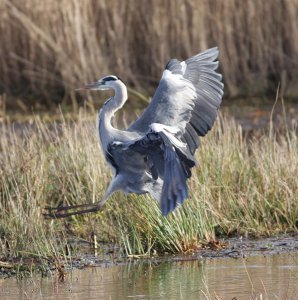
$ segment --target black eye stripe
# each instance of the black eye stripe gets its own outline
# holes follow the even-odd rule
[[[116,81],[118,78],[110,76],[106,77],[102,80],[105,81]]]

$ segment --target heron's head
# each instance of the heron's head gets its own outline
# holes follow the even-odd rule
[[[113,75],[109,75],[100,79],[93,83],[88,84],[83,87],[83,89],[96,90],[106,90],[115,89],[120,80],[121,83],[121,80],[117,77]]]

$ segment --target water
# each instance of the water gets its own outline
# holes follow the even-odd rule
[[[76,269],[68,273],[65,282],[59,282],[57,274],[44,278],[38,276],[21,280],[14,278],[0,280],[0,300],[25,299],[136,299],[231,299],[237,300],[248,299],[298,299],[298,253],[251,257],[244,259],[223,258],[219,259],[207,259],[192,261],[154,263],[134,261],[124,265],[108,267],[97,267],[80,270]]]

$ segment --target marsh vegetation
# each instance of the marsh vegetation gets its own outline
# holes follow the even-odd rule
[[[95,116],[81,112],[76,121],[64,121],[49,125],[36,117],[34,123],[20,134],[9,124],[2,126],[0,146],[0,219],[0,249],[3,256],[10,257],[20,257],[33,255],[43,257],[61,256],[65,251],[69,238],[75,237],[91,241],[91,236],[95,233],[100,241],[118,243],[125,254],[138,254],[186,252],[198,249],[209,242],[221,237],[233,235],[254,236],[265,236],[297,231],[298,203],[297,199],[298,189],[298,144],[296,128],[290,129],[280,134],[272,126],[256,135],[248,137],[230,116],[222,116],[207,137],[201,140],[201,146],[197,154],[198,168],[194,169],[192,178],[189,182],[190,196],[184,205],[166,218],[161,215],[158,204],[148,196],[125,195],[117,192],[107,203],[103,212],[60,220],[46,220],[42,214],[43,207],[99,201],[109,180],[109,171],[98,145]]]

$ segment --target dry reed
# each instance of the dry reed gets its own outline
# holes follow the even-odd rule
[[[150,87],[158,81],[165,64],[170,57],[186,58],[206,48],[218,45],[220,49],[220,66],[224,76],[226,91],[230,96],[255,94],[273,89],[275,91],[277,84],[281,79],[285,87],[297,84],[298,56],[298,0],[245,1],[227,0],[228,1],[186,0],[121,1],[61,0],[31,1],[1,0],[0,5],[0,92],[39,100],[43,98],[49,106],[55,100],[74,98],[73,89],[88,81],[109,73],[117,74],[127,82],[143,89]]]

